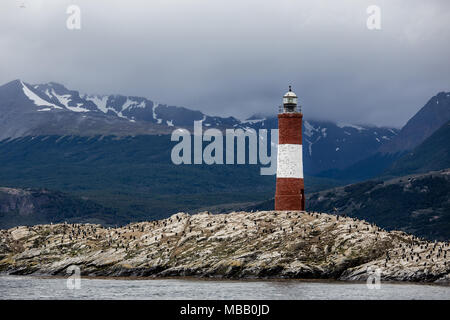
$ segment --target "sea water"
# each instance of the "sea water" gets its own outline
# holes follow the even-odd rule
[[[450,300],[450,286],[407,283],[381,283],[380,287],[370,289],[366,283],[302,281],[298,280],[276,281],[237,281],[215,280],[175,279],[105,279],[81,278],[78,286],[74,286],[68,279],[30,276],[0,276],[0,299],[79,299],[83,300],[102,299],[297,299],[301,300],[314,299],[386,299],[390,300],[405,299],[443,299]]]

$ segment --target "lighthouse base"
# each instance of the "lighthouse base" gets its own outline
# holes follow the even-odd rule
[[[284,211],[305,211],[304,187],[303,179],[289,178],[277,178],[276,184],[275,201],[275,210]]]
[[[305,206],[304,197],[301,195],[278,195],[280,196],[275,196],[275,210],[280,211],[303,211],[305,210]]]

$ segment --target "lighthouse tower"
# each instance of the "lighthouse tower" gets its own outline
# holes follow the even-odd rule
[[[302,120],[303,116],[300,107],[297,111],[298,96],[291,90],[291,86],[289,86],[289,90],[283,97],[283,106],[278,115],[279,141],[277,159],[277,169],[275,201],[275,210],[285,211],[288,210],[305,210],[302,147]]]

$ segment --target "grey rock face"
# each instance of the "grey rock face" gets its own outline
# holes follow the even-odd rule
[[[235,212],[228,214],[212,215],[207,212],[195,215],[180,213],[163,220],[130,224],[120,228],[103,228],[99,225],[63,224],[20,227],[0,231],[0,271],[11,274],[40,274],[63,275],[67,267],[74,264],[79,266],[83,275],[98,276],[151,276],[155,277],[186,276],[232,278],[324,278],[361,281],[367,278],[369,266],[382,269],[382,280],[421,281],[447,283],[450,271],[449,256],[450,247],[448,243],[439,242],[431,243],[398,231],[387,232],[374,225],[358,220],[319,213],[262,211],[253,213],[245,212]]]

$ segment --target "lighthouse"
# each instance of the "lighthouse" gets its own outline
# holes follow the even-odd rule
[[[278,145],[277,162],[276,190],[275,197],[275,210],[285,211],[296,210],[305,210],[302,147],[302,120],[303,116],[300,109],[297,105],[298,99],[297,95],[291,90],[291,86],[289,86],[289,90],[283,97],[283,105],[278,116],[279,141]]]

